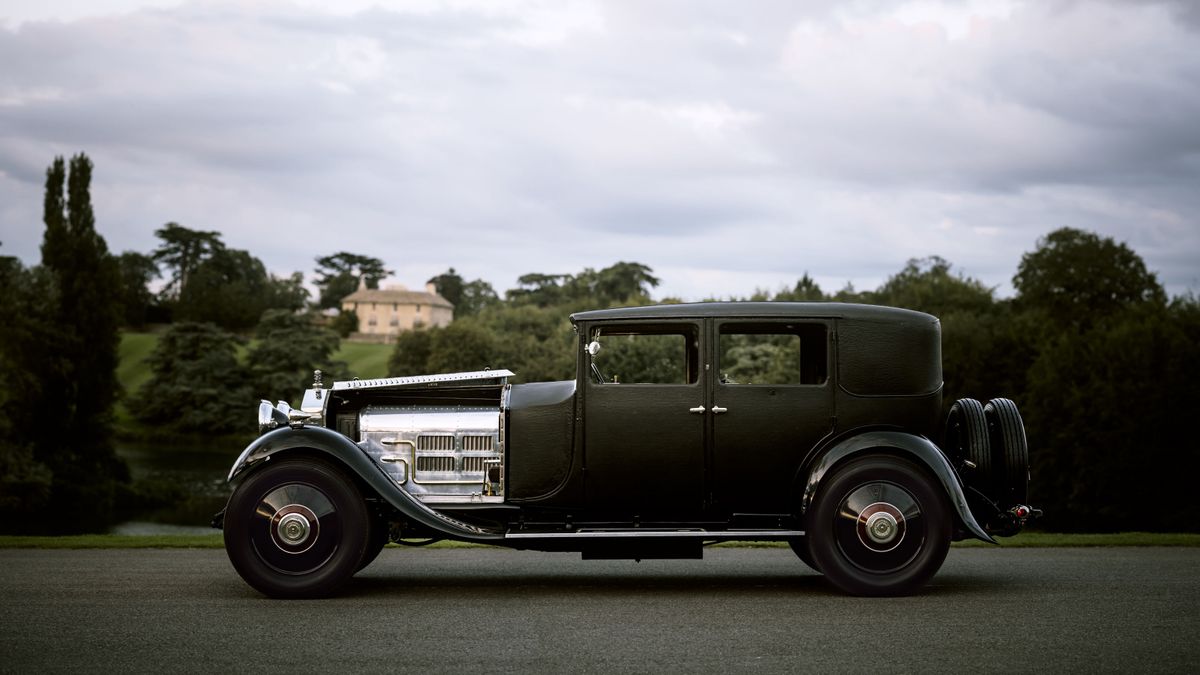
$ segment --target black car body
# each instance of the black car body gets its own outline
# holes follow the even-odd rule
[[[229,474],[236,487],[223,516],[227,549],[236,569],[251,585],[270,596],[301,597],[327,594],[371,561],[388,541],[451,539],[546,551],[580,551],[585,558],[701,558],[704,544],[735,540],[788,541],[801,559],[847,592],[867,595],[908,593],[922,586],[940,567],[951,540],[1014,534],[1034,511],[1027,505],[1028,453],[1020,414],[1008,399],[956,401],[943,423],[940,323],[931,315],[893,308],[832,303],[701,303],[590,311],[572,315],[578,363],[574,380],[510,385],[503,370],[314,384],[298,410],[264,402],[260,408],[261,436],[242,453]]]

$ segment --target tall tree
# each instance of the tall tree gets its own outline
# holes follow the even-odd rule
[[[380,281],[395,272],[386,268],[384,262],[380,259],[347,252],[339,252],[329,256],[318,257],[316,270],[317,278],[316,284],[320,291],[318,306],[325,309],[339,307],[342,299],[355,291],[361,278],[369,289],[377,289]]]
[[[46,229],[41,249],[42,263],[50,290],[47,297],[48,315],[57,333],[51,337],[52,348],[44,362],[29,367],[44,369],[39,400],[28,407],[34,420],[33,458],[53,473],[52,494],[44,523],[54,530],[86,530],[106,527],[114,509],[116,484],[128,481],[128,470],[115,454],[111,442],[111,413],[119,387],[115,377],[117,354],[121,283],[117,262],[109,253],[104,239],[96,231],[90,193],[92,162],[82,153],[70,159],[69,178],[62,158],[56,158],[47,172],[44,217]]]
[[[206,260],[224,249],[219,232],[194,230],[182,226],[174,222],[169,222],[154,233],[163,243],[151,254],[154,262],[166,266],[170,271],[170,277],[162,292],[164,296],[173,299],[178,299],[186,288],[195,270]]]
[[[143,326],[147,320],[148,313],[154,302],[154,297],[149,288],[149,282],[160,275],[159,269],[152,257],[133,251],[125,251],[117,258],[121,279],[121,291],[120,295],[123,312],[123,319],[126,326],[137,328]]]

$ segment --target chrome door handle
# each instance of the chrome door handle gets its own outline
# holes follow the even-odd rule
[[[724,413],[728,411],[728,409],[724,407],[714,406],[711,411],[715,414],[719,414]]]
[[[706,408],[703,406],[696,406],[698,407],[693,407],[689,409],[689,413],[701,414],[705,412]]]

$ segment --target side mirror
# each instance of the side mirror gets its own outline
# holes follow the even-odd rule
[[[601,350],[601,344],[597,341],[592,341],[587,345],[586,350],[590,356],[594,356],[598,354]]]

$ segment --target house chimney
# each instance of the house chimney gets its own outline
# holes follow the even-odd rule
[[[437,288],[435,283],[431,282],[427,282],[426,287],[426,291],[430,294],[437,295]]]

